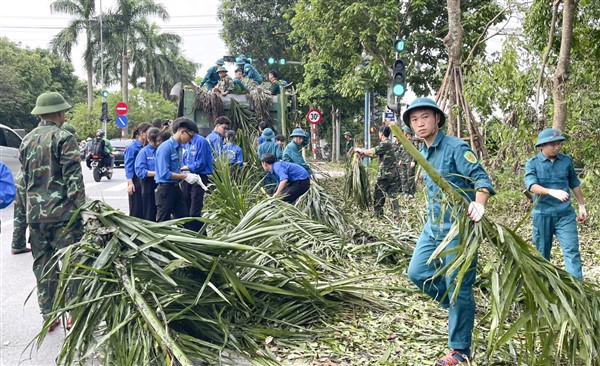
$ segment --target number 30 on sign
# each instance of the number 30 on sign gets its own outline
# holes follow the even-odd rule
[[[316,109],[310,109],[306,116],[307,121],[311,124],[315,124],[315,125],[320,123],[322,119],[322,114],[320,110]]]

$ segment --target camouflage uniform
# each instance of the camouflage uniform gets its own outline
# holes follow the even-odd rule
[[[410,168],[411,163],[415,163],[415,160],[407,151],[399,141],[396,145],[396,152],[399,164],[399,172],[401,189],[401,193],[403,193],[406,195],[414,195],[416,189],[415,180],[415,168]]]
[[[373,149],[374,155],[378,156],[379,160],[377,180],[374,193],[374,202],[375,214],[379,216],[383,215],[385,200],[386,202],[386,195],[392,199],[392,206],[395,218],[397,217],[399,209],[398,203],[396,197],[399,192],[399,177],[397,165],[398,162],[395,149],[389,139],[381,142],[378,146]]]
[[[226,75],[225,77],[220,79],[215,88],[216,89],[217,89],[222,93],[232,93],[234,90],[234,84],[233,80],[230,76]]]
[[[38,300],[42,315],[48,314],[52,309],[59,269],[53,257],[57,250],[72,244],[80,238],[79,225],[72,229],[65,228],[74,210],[85,203],[85,190],[82,176],[80,155],[76,140],[72,134],[58,127],[54,122],[42,121],[39,126],[24,138],[20,148],[20,160],[22,164],[22,185],[19,195],[23,196],[27,223],[29,227],[32,252],[34,258],[33,270],[37,280]]]

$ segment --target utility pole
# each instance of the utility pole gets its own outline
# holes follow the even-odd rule
[[[102,114],[101,118],[104,132],[105,132],[105,136],[108,136],[107,131],[107,125],[108,117],[107,112],[108,108],[107,101],[108,92],[105,90],[104,79],[104,74],[103,51],[103,17],[102,0],[99,0],[100,14],[99,18],[100,28],[100,48],[101,70],[101,78],[102,100]]]

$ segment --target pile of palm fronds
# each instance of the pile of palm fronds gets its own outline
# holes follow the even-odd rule
[[[307,249],[315,237],[322,236],[323,225],[306,226],[294,216],[296,212],[291,205],[274,205],[272,201],[262,200],[244,214],[232,208],[231,218],[240,217],[232,223],[208,219],[213,226],[213,237],[204,237],[181,228],[183,220],[159,223],[152,223],[130,217],[97,201],[85,205],[81,210],[98,218],[85,224],[86,234],[81,242],[61,251],[62,270],[53,316],[48,319],[48,324],[69,312],[74,318],[73,328],[66,338],[57,359],[58,364],[71,364],[83,361],[95,352],[102,352],[104,364],[131,365],[169,364],[192,365],[195,359],[211,363],[227,361],[223,355],[248,357],[268,363],[272,356],[264,341],[269,337],[271,344],[292,346],[299,339],[311,334],[307,327],[334,313],[339,305],[345,302],[366,306],[374,305],[361,292],[356,283],[365,279],[344,277],[345,270],[334,266]],[[80,287],[76,296],[66,301],[67,290],[76,282]],[[47,333],[41,332],[37,341],[42,342]]]
[[[335,198],[326,192],[324,188],[314,179],[311,181],[310,190],[299,198],[295,205],[300,211],[304,213],[310,218],[315,221],[325,224],[335,230],[340,236],[345,237],[352,234],[350,230],[351,226],[348,218],[341,209],[337,206]]]
[[[542,257],[531,244],[522,239],[512,230],[485,217],[475,225],[466,215],[468,202],[442,178],[405,137],[397,126],[392,126],[393,132],[407,150],[444,192],[449,205],[454,206],[453,213],[456,219],[448,235],[432,255],[430,262],[449,254],[455,255],[454,259],[439,270],[436,276],[456,275],[456,286],[450,300],[455,300],[465,274],[469,271],[481,245],[486,242],[491,246],[492,256],[487,259],[495,270],[492,274],[490,291],[491,311],[483,318],[491,322],[487,351],[488,357],[502,345],[511,342],[515,335],[520,335],[523,346],[516,360],[519,364],[540,365],[561,364],[566,357],[569,365],[600,365],[600,293],[597,286],[575,278],[563,270],[556,267]],[[446,246],[458,235],[459,244],[450,249]]]
[[[344,187],[344,195],[347,201],[354,202],[360,209],[368,209],[372,204],[372,197],[369,182],[368,172],[361,159],[356,154],[352,154],[353,156],[352,160],[346,167],[346,173],[345,175],[346,179]]]
[[[211,124],[215,121],[217,117],[224,115],[224,107],[222,98],[219,93],[198,89],[195,95],[193,105],[193,110],[203,110],[206,114]]]
[[[259,175],[258,171],[262,171],[262,167],[258,158],[257,149],[256,145],[257,135],[253,130],[237,129],[236,141],[242,150],[245,167],[253,167],[255,175]]]
[[[247,96],[248,103],[250,110],[254,111],[258,119],[267,123],[267,124],[271,124],[272,120],[272,117],[270,113],[272,106],[272,98],[271,94],[266,91],[262,86],[258,85],[249,88],[249,92]]]
[[[253,131],[257,131],[256,115],[247,106],[243,105],[238,102],[232,97],[230,100],[230,105],[229,118],[232,122],[231,129],[236,130],[240,129],[248,132]]]

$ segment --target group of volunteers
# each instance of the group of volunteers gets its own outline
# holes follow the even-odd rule
[[[4,208],[14,199],[15,218],[12,254],[33,252],[33,270],[37,280],[38,304],[45,319],[51,311],[60,268],[54,256],[56,251],[79,240],[82,234],[82,221],[66,228],[73,212],[86,201],[78,144],[73,134],[64,128],[65,112],[71,107],[58,92],[48,92],[40,95],[31,113],[40,117],[40,124],[23,139],[19,155],[22,166],[12,179],[9,169],[0,163],[0,208]],[[227,117],[216,118],[213,130],[206,138],[200,135],[196,123],[188,118],[181,117],[170,123],[154,127],[149,123],[142,123],[133,130],[134,143],[125,150],[125,169],[130,200],[130,215],[153,221],[164,221],[172,217],[201,217],[205,194],[210,185],[214,159],[225,154],[232,166],[242,166],[244,160]],[[533,213],[533,242],[543,257],[549,259],[553,236],[557,237],[563,250],[566,270],[576,278],[582,278],[576,221],[585,220],[586,212],[583,196],[571,157],[560,153],[564,138],[558,130],[546,129],[539,134],[536,146],[540,152],[526,163],[525,186],[533,194],[536,204]],[[408,269],[408,276],[418,287],[448,310],[448,338],[451,351],[437,361],[437,365],[451,366],[470,362],[475,306],[472,287],[475,280],[476,260],[464,278],[455,301],[449,301],[453,297],[455,273],[436,277],[435,272],[453,259],[454,255],[446,255],[440,262],[429,263],[429,258],[446,237],[455,219],[452,215],[453,208],[443,202],[443,193],[429,175],[422,172],[427,194],[427,221],[416,244]],[[488,198],[495,193],[491,180],[475,154],[463,140],[444,134],[445,113],[430,98],[416,98],[402,114],[403,130],[409,137],[415,136],[419,141],[421,154],[464,198],[468,204],[467,214],[475,224],[483,218]],[[299,151],[308,143],[309,135],[298,126],[291,134],[292,141],[286,145],[284,137],[265,124],[260,124],[258,156],[265,173],[264,182],[272,182],[274,195],[292,204],[309,189],[312,172]],[[385,196],[398,188],[391,187],[401,179],[397,149],[391,141],[391,128],[383,126],[379,131],[380,144],[372,149],[355,149],[360,155],[379,157],[375,213],[382,213]],[[201,232],[201,221],[193,220],[185,224],[188,229]],[[572,191],[579,205],[579,215],[575,213],[570,201]],[[29,228],[30,250],[25,245],[25,226]],[[458,244],[458,235],[446,246],[448,251]],[[73,319],[69,317],[63,326],[68,329],[73,325]],[[402,160],[411,170],[415,162]],[[61,324],[56,322],[48,330],[52,331]],[[397,204],[392,203],[396,215]]]
[[[258,71],[250,62],[246,56],[242,54],[235,58],[236,69],[233,78],[228,75],[228,69],[224,66],[226,62],[222,59],[216,60],[215,65],[209,68],[205,76],[200,83],[200,87],[204,90],[219,93],[223,96],[230,94],[243,94],[247,93],[249,88],[263,83],[263,77]],[[272,69],[268,74],[270,86],[267,92],[273,95],[277,95],[281,93],[281,87],[289,84],[284,80],[280,80],[279,73]]]

